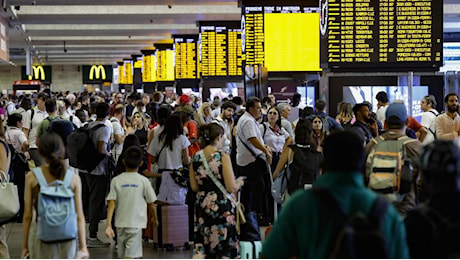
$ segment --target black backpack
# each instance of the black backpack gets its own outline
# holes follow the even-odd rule
[[[65,146],[67,146],[67,137],[75,130],[72,122],[68,120],[66,120],[60,117],[57,117],[52,119],[48,117],[45,119],[49,121],[49,125],[47,129],[48,132],[53,132],[58,134],[62,139]]]
[[[69,161],[70,166],[90,172],[95,169],[98,164],[107,156],[99,153],[97,146],[93,141],[91,137],[94,131],[100,128],[106,126],[103,124],[99,124],[91,128],[87,125],[79,128],[67,137],[67,150]]]
[[[425,256],[426,258],[447,259],[456,259],[460,258],[460,220],[454,220],[444,216],[437,211],[430,207],[424,205],[409,213],[413,215],[418,215],[430,225],[423,227],[425,228],[430,228],[432,235],[429,250],[430,254]]]
[[[373,205],[368,216],[361,212],[356,212],[349,216],[345,215],[338,202],[328,190],[324,188],[314,187],[312,190],[318,200],[318,204],[323,206],[324,210],[318,213],[323,214],[332,215],[335,220],[340,222],[331,223],[333,232],[332,238],[336,237],[331,244],[329,250],[330,254],[324,258],[344,258],[348,259],[355,258],[380,259],[388,257],[388,253],[386,248],[385,239],[379,230],[388,209],[389,203],[384,197],[378,196]]]
[[[299,147],[298,145],[290,145],[289,147],[294,151],[294,157],[292,162],[289,166],[290,176],[285,175],[287,179],[287,185],[288,193],[291,194],[298,189],[303,189],[305,184],[312,184],[314,180],[318,177],[320,173],[319,168],[319,164],[321,160],[321,153],[316,151],[315,147],[311,145],[307,145],[303,147]]]

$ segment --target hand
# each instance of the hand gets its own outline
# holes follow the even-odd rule
[[[110,226],[106,228],[105,233],[105,234],[107,238],[111,238],[115,236],[114,232],[112,228],[112,226],[111,228]]]
[[[77,251],[76,259],[89,259],[89,254],[87,248],[80,248],[78,252]]]
[[[23,259],[27,256],[29,255],[29,251],[28,248],[23,248],[21,254],[21,258]]]
[[[159,225],[158,219],[156,217],[152,217],[151,222],[152,220],[152,224],[154,228],[157,228]]]
[[[238,187],[242,187],[244,185],[244,181],[246,178],[245,176],[242,176],[238,177],[235,181],[235,182]]]

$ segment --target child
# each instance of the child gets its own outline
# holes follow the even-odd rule
[[[114,232],[111,226],[112,218],[116,208],[116,214],[115,225],[118,235],[118,256],[121,258],[139,258],[143,256],[142,245],[142,229],[147,227],[147,205],[153,216],[152,220],[154,227],[158,226],[157,216],[153,202],[157,199],[154,191],[148,179],[137,173],[138,169],[142,164],[143,151],[138,147],[129,147],[124,155],[123,161],[126,171],[112,179],[109,195],[107,196],[108,206],[107,224],[105,233],[108,238],[114,237]]]

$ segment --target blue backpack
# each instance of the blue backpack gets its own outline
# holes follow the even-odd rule
[[[32,170],[40,187],[38,198],[37,217],[38,217],[37,232],[37,237],[42,241],[48,243],[66,241],[76,239],[78,230],[77,225],[77,216],[75,208],[74,194],[71,188],[71,182],[74,174],[73,171],[68,169],[64,177],[64,181],[58,180],[48,184],[40,167],[37,167]]]

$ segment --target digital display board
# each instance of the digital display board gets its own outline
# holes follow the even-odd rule
[[[155,82],[156,80],[156,69],[155,65],[156,61],[155,52],[154,50],[141,50],[142,55],[143,53],[142,60],[142,81],[145,82]]]
[[[242,21],[243,31],[243,49],[246,65],[263,64],[270,71],[278,72],[287,71],[320,71],[319,9],[316,4],[316,7],[298,5],[288,6],[266,5],[268,6],[245,6],[243,9],[243,17]]]
[[[133,60],[131,59],[123,59],[123,64],[124,80],[124,84],[133,84]]]
[[[175,81],[174,74],[174,57],[173,44],[155,44],[156,50],[155,54],[156,56],[156,81]]]
[[[335,71],[348,70],[372,71],[386,69],[394,71],[437,70],[443,65],[443,1],[425,0],[321,0],[321,66]]]
[[[198,68],[198,34],[195,35],[173,35],[174,41],[174,56],[175,79],[199,79]]]
[[[199,46],[201,76],[206,77],[210,77],[219,76],[223,77],[234,76],[242,76],[242,69],[241,26],[241,21],[213,21],[211,22],[199,22],[200,32]]]

